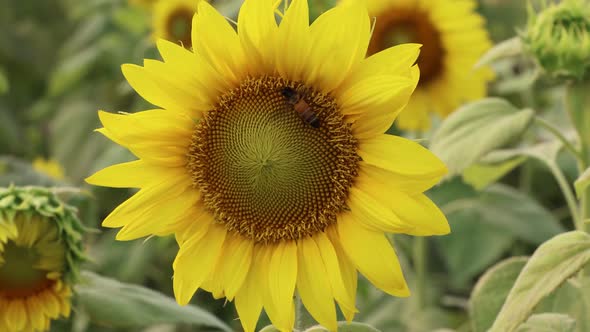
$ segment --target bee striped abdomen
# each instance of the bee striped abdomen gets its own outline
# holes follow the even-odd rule
[[[293,105],[294,109],[299,115],[303,120],[306,123],[310,125],[314,128],[319,128],[320,124],[320,121],[316,114],[311,107],[298,92],[291,88],[285,87],[282,91],[283,96],[285,96],[287,102]]]

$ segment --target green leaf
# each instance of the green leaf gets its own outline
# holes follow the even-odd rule
[[[478,281],[473,290],[469,303],[469,310],[472,327],[474,332],[485,332],[491,327],[514,283],[529,258],[523,257],[512,257],[497,264],[488,270]]]
[[[519,276],[490,331],[491,332],[508,332],[515,331],[520,324],[527,319],[535,306],[545,297],[555,290],[566,280],[581,269],[590,259],[590,234],[578,231],[572,231],[557,236],[546,242],[537,249]]]
[[[517,36],[501,42],[497,44],[484,54],[475,65],[474,68],[479,68],[490,64],[499,59],[515,56],[521,54],[523,50],[521,39]]]
[[[531,109],[519,110],[505,100],[496,98],[490,98],[465,105],[450,115],[441,125],[432,140],[431,150],[445,162],[449,169],[449,175],[457,174],[478,161],[482,157],[488,153],[511,143],[518,139],[534,120],[534,113]]]
[[[98,45],[93,46],[88,48],[67,58],[63,61],[57,67],[50,77],[49,82],[48,92],[50,96],[56,96],[65,92],[71,88],[90,72],[91,68],[102,52],[102,48]]]
[[[581,174],[575,182],[574,185],[578,197],[581,197],[583,192],[590,186],[590,168],[588,168]]]
[[[464,287],[469,281],[495,262],[507,251],[515,240],[514,236],[496,225],[490,224],[482,221],[479,213],[467,207],[463,210],[457,210],[447,215],[452,231],[450,234],[443,237],[436,237],[437,250],[442,253],[449,270],[449,275],[451,283],[455,288]]]
[[[573,332],[576,326],[576,321],[569,316],[564,314],[550,313],[544,313],[540,314],[532,315],[526,322],[519,326],[516,332]]]
[[[586,277],[582,278],[572,278],[567,281],[555,291],[544,299],[535,309],[535,313],[543,313],[548,312],[565,314],[576,320],[576,331],[581,332],[590,331],[590,299],[590,278]]]
[[[540,244],[551,237],[560,233],[565,230],[554,216],[542,206],[528,196],[506,185],[496,184],[483,191],[478,197],[455,201],[443,207],[443,211],[450,213],[457,211],[471,210],[477,214],[473,217],[478,221],[499,227],[506,233],[506,232],[532,244]]]
[[[496,164],[487,164],[479,163],[471,166],[464,171],[463,176],[464,181],[472,185],[475,189],[480,190],[495,182],[514,169],[523,163],[527,159],[524,157],[518,157]]]
[[[338,322],[338,331],[341,332],[381,332],[381,331],[370,325],[362,323],[356,322],[350,322],[352,323],[344,322]],[[325,327],[319,326],[314,326],[304,331],[305,332],[330,332]]]
[[[126,284],[85,271],[82,278],[87,282],[79,284],[76,288],[77,299],[79,304],[91,318],[95,322],[106,326],[122,328],[139,327],[165,323],[180,323],[211,327],[230,332],[230,327],[213,315],[195,305],[180,306],[172,299],[162,294],[137,285]]]

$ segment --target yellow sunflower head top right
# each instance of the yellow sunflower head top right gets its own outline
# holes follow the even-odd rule
[[[405,110],[401,114],[396,125],[401,129],[415,131],[423,131],[430,128],[432,115],[437,115],[443,119],[465,102],[485,97],[488,83],[494,76],[490,68],[472,69],[476,62],[492,45],[485,27],[485,19],[476,12],[477,0],[365,0],[370,16],[375,18],[374,28],[368,50],[368,56],[393,46],[404,43],[417,43],[422,45],[421,52],[417,62],[420,72],[420,78],[417,88]]]

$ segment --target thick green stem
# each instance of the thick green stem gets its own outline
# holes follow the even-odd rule
[[[555,162],[550,161],[546,163],[548,167],[554,176],[563,194],[567,204],[571,212],[574,223],[577,229],[582,230],[584,226],[583,220],[581,219],[580,214],[579,207],[569,183],[561,170]]]
[[[579,139],[581,157],[578,164],[580,175],[590,166],[590,81],[584,82],[572,82],[567,87],[566,102],[567,110],[573,125],[577,132]],[[580,221],[579,230],[590,231],[590,223],[586,222],[590,219],[590,188],[587,188],[580,196],[580,204],[579,213]]]
[[[418,308],[420,309],[424,309],[426,305],[426,293],[427,271],[427,245],[426,238],[422,237],[415,237],[413,241],[413,255],[414,267],[416,272],[417,282],[417,290],[416,292]]]

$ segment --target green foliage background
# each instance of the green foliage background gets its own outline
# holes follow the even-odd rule
[[[86,237],[86,250],[91,259],[85,267],[86,282],[79,285],[72,319],[52,324],[52,331],[142,331],[146,332],[240,330],[234,306],[200,291],[193,299],[194,306],[181,309],[172,301],[172,262],[177,249],[174,238],[153,238],[146,241],[115,242],[115,231],[101,228],[100,221],[115,207],[132,194],[131,190],[90,187],[82,179],[103,167],[133,159],[129,152],[92,131],[99,126],[97,110],[134,112],[150,108],[128,85],[121,74],[120,65],[159,57],[150,37],[149,13],[122,0],[54,0],[32,1],[0,0],[0,184],[82,187],[82,192],[64,198],[79,208],[79,214],[85,225],[99,231]],[[572,183],[578,176],[575,158],[560,152],[563,147],[541,127],[530,128],[538,116],[551,123],[567,138],[575,137],[575,131],[568,126],[563,102],[564,86],[540,78],[534,62],[520,52],[490,60],[498,76],[490,88],[491,94],[505,99],[489,99],[462,109],[462,114],[476,113],[480,120],[467,123],[460,117],[444,122],[439,129],[425,135],[432,150],[443,157],[454,174],[429,193],[448,217],[453,231],[448,236],[425,239],[426,262],[416,260],[416,239],[396,235],[394,240],[408,280],[415,295],[408,299],[398,299],[385,295],[363,280],[359,283],[357,320],[385,331],[485,331],[492,326],[501,307],[530,255],[541,245],[554,236],[575,228],[566,201],[550,170],[560,169],[568,183]],[[535,290],[537,294],[552,294],[528,309],[534,313],[517,331],[588,331],[590,331],[590,278],[572,280],[551,275],[548,267],[535,275],[547,284],[560,280],[555,289]],[[525,1],[480,0],[479,11],[487,18],[490,35],[497,42],[513,37],[526,23]],[[66,180],[57,181],[35,171],[29,163],[38,156],[55,159],[65,168]],[[226,0],[215,3],[228,17],[234,17],[240,2]],[[561,254],[555,262],[581,263],[589,253],[584,246],[572,254],[578,261],[568,262],[572,255]],[[333,1],[311,1],[312,18],[333,5]],[[416,277],[416,269],[428,270],[426,278]],[[478,150],[471,149],[474,141],[485,147]],[[451,136],[461,130],[465,133],[463,139]],[[267,326],[268,319],[262,318],[259,327]],[[551,245],[558,246],[569,238],[564,238]],[[589,239],[575,238],[582,243]]]

